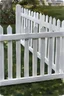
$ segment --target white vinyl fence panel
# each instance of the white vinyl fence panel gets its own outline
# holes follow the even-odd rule
[[[16,8],[16,34],[12,34],[12,29],[10,25],[8,26],[7,30],[7,34],[3,34],[3,29],[1,25],[0,28],[0,86],[10,85],[15,84],[26,83],[42,81],[47,80],[62,78],[64,78],[64,63],[63,65],[64,59],[63,60],[64,56],[64,21],[60,22],[59,18],[57,21],[55,18],[49,17],[47,14],[46,17],[43,13],[43,15],[40,13],[31,11],[27,9],[23,8],[22,9],[20,5],[17,5]],[[5,65],[5,50],[4,50],[7,45],[7,65]],[[13,60],[14,52],[12,51],[15,50],[16,54],[15,53],[16,60],[16,64],[14,66]],[[32,56],[32,64],[30,67],[30,52]],[[16,44],[15,49],[13,49],[13,41]],[[22,47],[23,45],[24,54],[22,58],[22,55]],[[16,69],[14,74],[13,65]],[[5,71],[5,66],[7,66],[7,70],[9,71]],[[40,64],[38,65],[38,59],[40,60]],[[46,64],[47,66],[47,72],[45,72],[46,68]],[[38,75],[38,67],[39,65],[39,71],[40,71]],[[25,63],[22,63],[22,59],[23,57],[23,62]],[[30,70],[32,74],[31,76],[30,74]],[[24,71],[23,75],[22,77],[22,73]],[[12,75],[15,74],[15,77]],[[32,67],[32,69],[29,68]]]

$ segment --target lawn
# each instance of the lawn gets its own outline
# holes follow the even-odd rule
[[[64,20],[64,6],[38,6],[34,7],[32,6],[24,5],[24,7],[30,9],[30,10],[38,12],[49,16],[55,17],[56,19],[60,19],[61,21]]]

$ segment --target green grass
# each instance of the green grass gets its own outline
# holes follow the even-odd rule
[[[63,84],[62,80],[59,79],[57,80],[43,81],[34,83],[26,84],[11,85],[11,86],[0,87],[0,94],[4,95],[5,96],[59,96],[59,94],[64,94],[64,82]],[[16,56],[15,58],[16,53],[15,48],[16,44],[15,43],[17,42],[13,41],[13,77],[17,76],[16,75]],[[21,64],[21,71],[22,69],[21,75],[24,76],[24,48],[25,47],[21,46],[21,62],[22,66]],[[8,74],[7,71],[8,73],[7,66],[8,66],[7,63],[7,43],[5,43],[5,49],[4,47],[5,53],[5,77],[6,79]],[[32,55],[29,51],[29,56],[30,58],[29,63],[30,67],[29,72],[31,76],[32,74]],[[37,70],[38,74],[40,74],[40,72],[39,68],[40,70],[39,66],[40,62],[38,58],[38,66],[37,64],[38,68],[38,72]],[[6,27],[8,26],[4,26],[5,30],[4,34],[5,32],[6,34]],[[12,31],[15,32],[14,29],[15,31],[14,25],[12,25],[14,30]]]
[[[61,21],[64,20],[64,6],[39,6],[39,5],[34,7],[33,5],[27,4],[29,5],[24,5],[23,7],[31,10],[34,11],[41,13],[46,15],[51,16],[54,18],[55,16],[56,19],[60,19]],[[14,11],[15,9],[15,4],[13,7]],[[22,6],[22,5],[21,4],[21,6]]]
[[[24,5],[24,7],[30,9],[30,10],[38,12],[46,15],[51,16],[54,18],[55,16],[56,19],[60,19],[61,21],[64,20],[64,6],[37,6],[33,7],[33,6]]]

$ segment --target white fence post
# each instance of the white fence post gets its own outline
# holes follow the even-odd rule
[[[8,79],[12,79],[12,41],[8,41]],[[12,30],[11,26],[8,26],[7,30],[7,34],[12,34]]]
[[[16,6],[16,33],[21,33],[21,7],[18,3]]]
[[[3,42],[0,41],[0,80],[4,80],[4,47]],[[3,29],[1,25],[0,28],[0,35],[3,35]]]
[[[16,77],[19,78],[21,77],[21,49],[20,40],[19,40],[17,41],[16,42]],[[16,34],[21,33],[21,7],[22,6],[18,5],[16,7]]]

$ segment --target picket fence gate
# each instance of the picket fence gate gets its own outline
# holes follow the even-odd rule
[[[3,34],[3,29],[1,25],[0,28],[0,86],[10,85],[15,84],[26,83],[42,81],[47,80],[62,78],[63,80],[64,76],[64,31],[64,21],[60,22],[60,20],[57,20],[57,22],[55,18],[54,18],[43,15],[29,10],[27,9],[21,8],[21,6],[20,5],[16,5],[16,34],[12,34],[12,27],[9,25],[7,29],[7,34]],[[17,77],[13,78],[13,49],[12,42],[15,41],[16,43],[16,76]],[[21,49],[22,49],[21,45],[24,46],[24,76],[21,76],[21,71],[22,73],[21,67],[22,63],[21,62],[22,59],[21,54]],[[4,69],[5,71],[5,64],[4,60],[5,58],[5,54],[4,50],[5,44],[7,47],[7,63],[8,69],[7,74],[8,74],[6,78],[5,74],[6,76]],[[29,52],[33,53],[32,54],[32,74],[30,77],[29,70],[30,66],[29,61],[30,55],[29,57]],[[40,73],[38,76],[37,71],[37,61],[38,57],[40,61],[39,67],[40,65]],[[47,73],[45,73],[45,65],[47,65]]]

